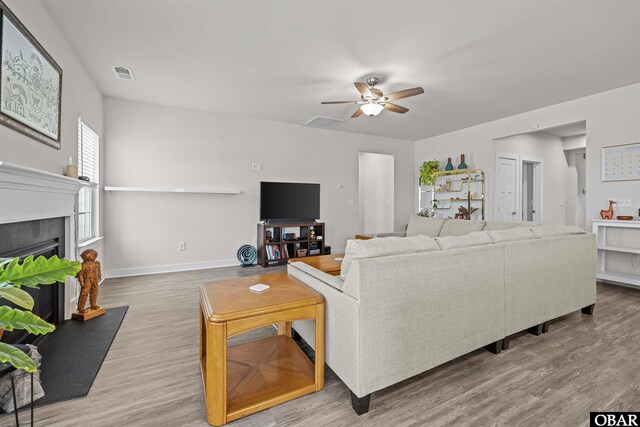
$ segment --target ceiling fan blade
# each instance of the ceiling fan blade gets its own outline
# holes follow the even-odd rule
[[[369,88],[370,87],[366,84],[361,82],[354,82],[354,84],[359,92],[364,96],[367,97],[372,97],[373,95]]]
[[[355,111],[351,117],[352,118],[356,118],[363,114],[362,110],[359,107],[358,110]]]
[[[417,87],[409,89],[408,89],[391,93],[384,96],[387,100],[393,100],[410,97],[424,93],[424,89],[421,87]]]
[[[406,108],[395,104],[389,103],[385,103],[384,105],[384,109],[390,111],[403,114],[410,110]]]
[[[325,102],[321,102],[321,104],[356,104],[359,102],[357,101],[323,101]]]

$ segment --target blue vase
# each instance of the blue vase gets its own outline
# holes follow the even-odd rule
[[[465,155],[463,154],[461,154],[461,161],[458,167],[458,169],[467,169],[468,166],[467,165],[465,162]]]
[[[445,171],[449,171],[454,170],[454,167],[451,161],[451,158],[448,158],[448,161],[445,167]]]

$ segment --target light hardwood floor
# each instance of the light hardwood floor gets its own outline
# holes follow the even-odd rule
[[[351,408],[348,388],[328,369],[325,388],[321,392],[303,397],[229,424],[233,426],[329,425],[342,426],[487,426],[491,425],[528,426],[554,425],[563,426],[588,425],[589,411],[622,410],[640,410],[640,291],[609,285],[598,285],[598,300],[593,318],[577,312],[552,322],[549,333],[539,336],[520,334],[511,341],[510,349],[498,355],[479,350],[372,395],[370,413],[358,417]],[[101,289],[100,303],[108,307],[130,305],[129,310],[88,396],[36,409],[36,423],[43,426],[206,426],[202,385],[198,363],[198,287],[204,281],[262,272],[259,268],[227,268],[106,280]],[[273,329],[261,329],[241,338],[248,339],[273,333]],[[12,425],[12,418],[0,417],[0,425]],[[274,267],[270,272],[285,271]]]

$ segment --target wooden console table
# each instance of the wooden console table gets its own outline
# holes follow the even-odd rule
[[[218,426],[287,401],[322,389],[324,385],[324,301],[322,295],[286,273],[280,273],[222,280],[203,284],[200,290],[200,360],[205,395],[207,420],[210,424]],[[291,321],[311,319],[316,323],[315,366],[291,338]],[[270,324],[278,324],[278,335],[247,343],[227,347],[227,338]],[[263,293],[250,292],[249,286],[262,282],[272,287]]]

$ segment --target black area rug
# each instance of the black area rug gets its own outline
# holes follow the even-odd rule
[[[85,322],[70,320],[65,322],[49,335],[38,345],[38,349],[42,356],[41,373],[41,382],[46,395],[35,402],[36,406],[67,400],[87,395],[112,343],[128,309],[128,306],[114,308],[108,308],[105,314]]]

